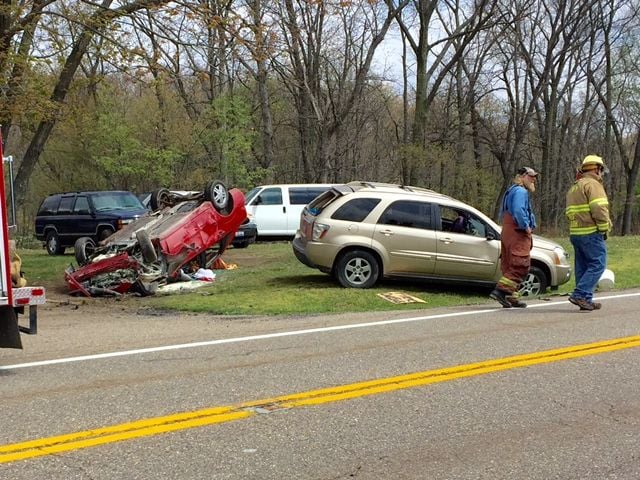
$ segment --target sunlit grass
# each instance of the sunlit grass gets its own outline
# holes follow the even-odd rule
[[[257,243],[245,249],[231,249],[222,257],[227,263],[238,265],[236,269],[216,270],[216,280],[211,285],[186,293],[134,299],[137,306],[159,309],[171,309],[229,315],[317,314],[325,313],[426,309],[443,306],[484,304],[490,302],[487,289],[458,286],[441,286],[428,283],[401,281],[383,281],[375,288],[364,290],[343,288],[330,276],[302,265],[294,256],[289,242]],[[50,256],[43,250],[18,250],[23,258],[23,269],[30,284],[42,284],[59,292],[66,291],[63,276],[64,269],[75,261],[73,255]],[[640,287],[640,236],[625,237],[613,237],[608,240],[609,254],[609,268],[615,272],[617,289]],[[426,303],[393,304],[379,297],[378,293],[403,292],[421,299]],[[574,285],[573,279],[554,293],[561,294],[570,292]],[[567,238],[554,239],[562,244],[573,256],[573,251]]]

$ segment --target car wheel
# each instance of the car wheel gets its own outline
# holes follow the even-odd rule
[[[77,239],[74,245],[74,252],[77,263],[81,266],[88,264],[90,258],[93,254],[95,250],[96,245],[92,238],[88,237],[81,237]]]
[[[216,210],[223,215],[227,215],[231,212],[233,207],[231,198],[227,188],[221,181],[213,181],[206,185],[204,192],[205,199],[211,202]]]
[[[103,228],[105,229],[101,230],[98,236],[99,241],[102,241],[106,239],[114,233],[114,230],[111,228]]]
[[[149,205],[153,211],[164,209],[172,204],[171,199],[171,194],[169,190],[165,188],[161,188],[151,193]]]
[[[520,285],[519,294],[523,297],[530,297],[537,296],[545,292],[549,284],[547,277],[543,270],[538,267],[531,266],[529,271],[523,282]]]
[[[341,285],[348,288],[370,288],[377,282],[380,270],[378,260],[370,252],[359,250],[353,250],[341,255],[335,265],[336,277]]]
[[[154,263],[158,260],[158,256],[155,248],[153,244],[150,239],[148,231],[144,229],[140,229],[135,232],[135,234],[138,244],[140,247],[143,258],[146,263]]]
[[[45,242],[46,244],[46,249],[49,255],[60,255],[64,254],[65,248],[60,245],[59,237],[58,237],[57,233],[52,231],[47,234]]]

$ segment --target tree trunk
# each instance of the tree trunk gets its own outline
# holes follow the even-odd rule
[[[632,217],[636,196],[635,190],[640,168],[640,127],[636,136],[636,142],[633,160],[632,164],[627,173],[627,182],[625,199],[621,234],[624,236],[632,233]]]
[[[66,60],[51,96],[51,102],[56,108],[44,119],[40,122],[24,156],[16,175],[15,183],[16,203],[19,209],[24,203],[30,177],[37,164],[44,147],[51,133],[62,110],[65,99],[76,72],[94,35],[107,28],[114,19],[124,16],[145,8],[151,8],[165,4],[169,0],[143,0],[123,5],[115,9],[110,9],[113,0],[103,0],[99,9],[91,18],[74,44],[69,55]]]

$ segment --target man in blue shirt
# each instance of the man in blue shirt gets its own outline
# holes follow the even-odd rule
[[[522,167],[518,171],[513,183],[507,190],[503,198],[501,213],[503,223],[501,237],[501,266],[502,276],[489,296],[498,302],[506,308],[525,308],[526,304],[518,299],[519,286],[527,275],[530,267],[530,253],[532,246],[532,233],[536,226],[536,221],[531,206],[529,192],[535,192],[535,183],[538,173],[531,167]]]

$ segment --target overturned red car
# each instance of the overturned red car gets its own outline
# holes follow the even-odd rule
[[[199,268],[210,268],[232,241],[238,228],[247,217],[243,193],[237,189],[228,189],[221,181],[209,182],[202,192],[188,192],[181,194],[164,189],[153,192],[151,203],[155,212],[147,216],[138,218],[97,245],[88,236],[77,239],[75,246],[75,256],[80,268],[68,267],[64,275],[71,294],[80,294],[88,296],[115,295],[126,293],[153,294],[159,286],[181,278],[189,271]]]

